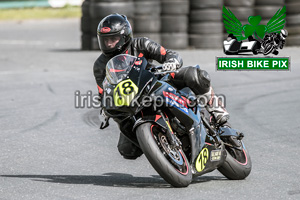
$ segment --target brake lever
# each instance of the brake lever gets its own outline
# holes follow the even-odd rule
[[[104,118],[104,121],[101,121],[100,128],[100,129],[104,129],[108,127],[109,125],[109,121],[110,117],[106,116],[104,112],[103,113],[103,108],[101,108],[100,112],[100,116],[101,114]]]
[[[104,129],[108,127],[109,125],[109,121],[110,117],[105,117],[104,122],[102,120],[100,127],[100,129]]]

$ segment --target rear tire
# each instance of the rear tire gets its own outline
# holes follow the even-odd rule
[[[232,151],[228,149],[228,151],[226,148],[227,155],[224,164],[220,167],[218,169],[224,176],[231,180],[240,180],[244,179],[250,174],[252,166],[252,164],[250,156],[243,143],[242,142],[243,151],[236,150],[232,149]],[[236,153],[235,155],[231,152],[235,151]]]
[[[162,147],[164,142],[158,137],[162,136],[161,131],[158,130],[161,128],[151,123],[144,123],[137,127],[136,131],[137,137],[140,147],[144,153],[148,160],[161,177],[170,184],[175,187],[187,187],[191,182],[192,178],[192,174],[190,166],[188,161],[183,151],[181,150],[175,150],[169,153],[165,151],[166,146]],[[178,159],[180,164],[175,164],[176,160],[173,162],[170,156],[171,154],[174,155],[174,152]]]

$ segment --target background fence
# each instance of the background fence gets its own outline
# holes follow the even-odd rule
[[[240,21],[244,24],[248,23],[248,17],[258,15],[262,17],[261,24],[265,25],[279,9],[286,5],[287,9],[286,25],[285,28],[290,32],[286,42],[288,46],[300,45],[300,0],[205,0],[85,0],[82,5],[81,32],[82,30],[82,49],[87,50],[92,50],[99,49],[96,37],[96,32],[97,26],[100,20],[107,15],[115,12],[127,15],[131,23],[134,30],[134,37],[145,36],[161,44],[167,48],[175,49],[198,48],[222,48],[222,42],[227,36],[222,19],[222,9],[223,5],[230,9]]]
[[[98,50],[99,48],[96,36],[97,26],[101,19],[107,15],[115,12],[126,15],[131,23],[134,31],[134,37],[138,37],[145,36],[161,44],[167,48],[174,49],[199,48],[222,48],[222,41],[226,38],[227,34],[224,28],[222,16],[222,9],[223,5],[230,9],[239,20],[244,24],[248,23],[248,17],[258,15],[262,17],[261,24],[267,25],[267,23],[277,11],[285,5],[287,9],[286,24],[285,28],[289,31],[286,46],[300,46],[300,0],[20,0],[16,1],[0,0],[0,9],[9,8],[44,7],[61,7],[67,5],[81,5],[82,10],[81,25],[81,48],[84,50]]]

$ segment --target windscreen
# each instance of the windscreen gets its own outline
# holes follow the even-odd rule
[[[118,55],[109,60],[106,66],[106,78],[110,84],[116,84],[126,77],[126,76],[131,69],[131,68],[134,64],[135,60],[136,62],[137,57],[125,54],[122,54]]]

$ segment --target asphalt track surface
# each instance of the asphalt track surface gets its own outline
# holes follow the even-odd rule
[[[80,28],[78,19],[27,21],[11,22],[0,22],[0,156],[0,200],[7,200],[50,199],[48,200],[95,199],[235,199],[300,199],[300,163],[299,159],[300,123],[300,68],[300,48],[285,48],[280,52],[280,56],[291,56],[292,72],[215,72],[215,56],[224,56],[221,50],[189,50],[179,51],[184,60],[185,65],[199,64],[210,73],[216,93],[226,95],[226,106],[231,115],[230,123],[245,133],[244,141],[250,153],[253,164],[252,172],[246,180],[236,181],[228,180],[217,171],[196,178],[188,188],[173,188],[162,179],[150,165],[144,155],[135,161],[122,159],[116,148],[119,133],[115,123],[111,122],[110,126],[103,131],[99,130],[98,109],[89,108],[75,109],[75,91],[79,90],[83,94],[90,90],[97,92],[92,70],[93,62],[101,52],[95,51],[80,51]]]

